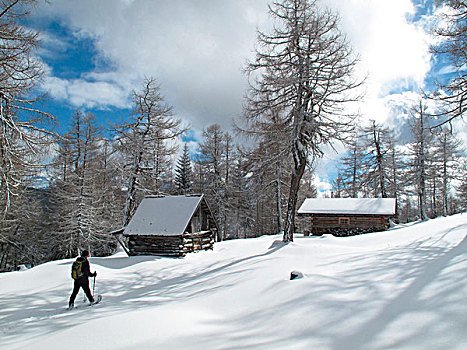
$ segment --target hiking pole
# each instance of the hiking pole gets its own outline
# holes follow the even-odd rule
[[[95,292],[94,294],[95,290],[96,276],[94,276],[93,285],[93,293],[92,293],[94,297]]]

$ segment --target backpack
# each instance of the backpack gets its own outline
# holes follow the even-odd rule
[[[71,276],[74,280],[76,280],[82,277],[83,277],[84,273],[82,271],[82,267],[83,261],[77,260],[75,261],[74,261],[72,265]]]

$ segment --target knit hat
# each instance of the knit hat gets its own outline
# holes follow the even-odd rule
[[[83,250],[81,254],[82,257],[88,257],[89,255],[89,251],[87,250]]]

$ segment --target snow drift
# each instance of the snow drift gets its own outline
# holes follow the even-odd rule
[[[296,237],[294,243],[282,244],[279,235],[217,243],[214,250],[189,255],[183,258],[127,257],[122,253],[106,258],[91,258],[91,268],[98,271],[96,291],[105,297],[100,305],[65,311],[72,286],[70,275],[71,260],[54,261],[26,271],[0,274],[0,349],[302,349],[467,349],[467,261],[466,256],[467,213],[412,225],[398,226],[388,231],[343,238],[325,235],[321,237]],[[290,280],[290,271],[301,271],[303,278]],[[77,304],[82,303],[82,295],[78,294]]]

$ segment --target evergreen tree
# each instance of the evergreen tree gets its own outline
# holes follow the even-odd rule
[[[191,192],[192,186],[192,170],[190,156],[187,144],[184,144],[183,152],[177,163],[175,180],[176,186],[178,190],[178,193],[183,194],[187,194]]]

